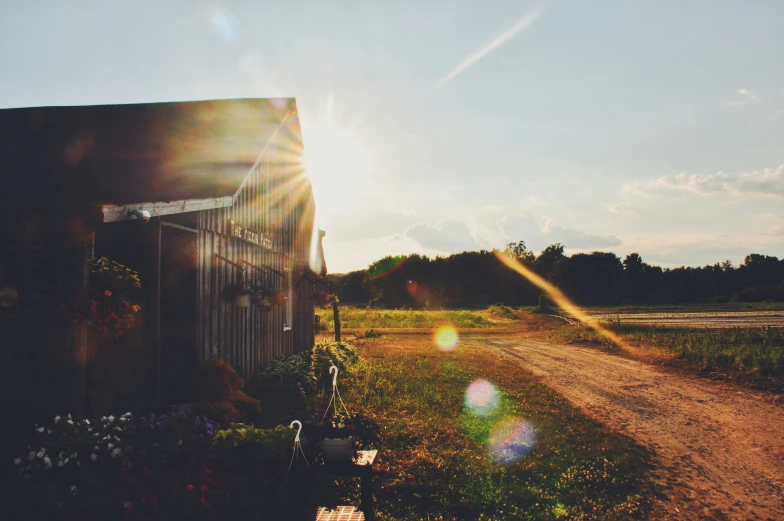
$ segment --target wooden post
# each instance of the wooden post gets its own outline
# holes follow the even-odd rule
[[[155,388],[155,400],[156,408],[159,412],[161,408],[161,332],[160,324],[161,318],[161,243],[162,230],[161,218],[158,216],[155,220],[154,241],[154,295],[152,300],[151,327],[154,339],[155,359],[155,378],[154,382]]]
[[[332,303],[334,320],[335,338],[336,342],[340,342],[341,338],[340,323],[338,305],[338,303],[333,301]]]
[[[75,381],[73,402],[70,413],[77,419],[85,418],[87,373],[87,354],[88,332],[86,325],[81,323],[73,328],[73,353],[74,375]],[[89,266],[87,261],[94,256],[95,233],[91,232],[88,243],[78,248],[78,258],[76,264],[77,274],[79,282],[79,290],[86,289],[89,285]]]

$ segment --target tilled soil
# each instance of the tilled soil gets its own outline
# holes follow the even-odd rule
[[[652,363],[612,355],[595,349],[545,341],[531,333],[464,338],[468,342],[492,346],[541,378],[543,382],[560,393],[585,412],[605,424],[632,437],[652,450],[655,456],[654,477],[662,486],[666,494],[657,500],[652,518],[665,520],[722,519],[784,520],[784,408],[777,405],[775,396],[742,389],[728,383],[713,381],[678,373]]]

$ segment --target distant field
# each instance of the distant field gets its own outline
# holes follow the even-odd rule
[[[661,327],[696,328],[711,328],[760,327],[765,326],[784,327],[784,311],[766,311],[760,310],[738,311],[679,311],[639,312],[635,313],[625,312],[612,312],[591,310],[587,313],[592,317],[602,321],[632,325],[653,325]]]
[[[340,307],[341,329],[395,329],[414,328],[431,329],[442,324],[449,324],[457,328],[482,328],[513,324],[515,320],[503,314],[494,314],[489,310],[402,310],[368,309],[349,306]],[[331,309],[317,310],[321,322],[330,330],[334,330],[334,318]]]

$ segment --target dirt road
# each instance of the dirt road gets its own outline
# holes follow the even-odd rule
[[[611,427],[627,434],[652,449],[656,456],[655,478],[665,486],[667,497],[657,502],[652,519],[741,519],[784,520],[784,403],[776,406],[771,395],[753,393],[731,385],[681,374],[647,363],[611,355],[595,349],[542,341],[531,333],[469,340],[495,347],[530,370],[584,411]]]

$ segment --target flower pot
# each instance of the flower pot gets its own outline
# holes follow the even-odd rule
[[[240,295],[236,295],[234,299],[234,305],[237,307],[246,308],[250,306],[250,294],[242,294]]]
[[[356,454],[353,437],[337,439],[331,438],[323,438],[321,441],[321,450],[324,457],[325,461],[338,463],[349,462],[353,459]]]

